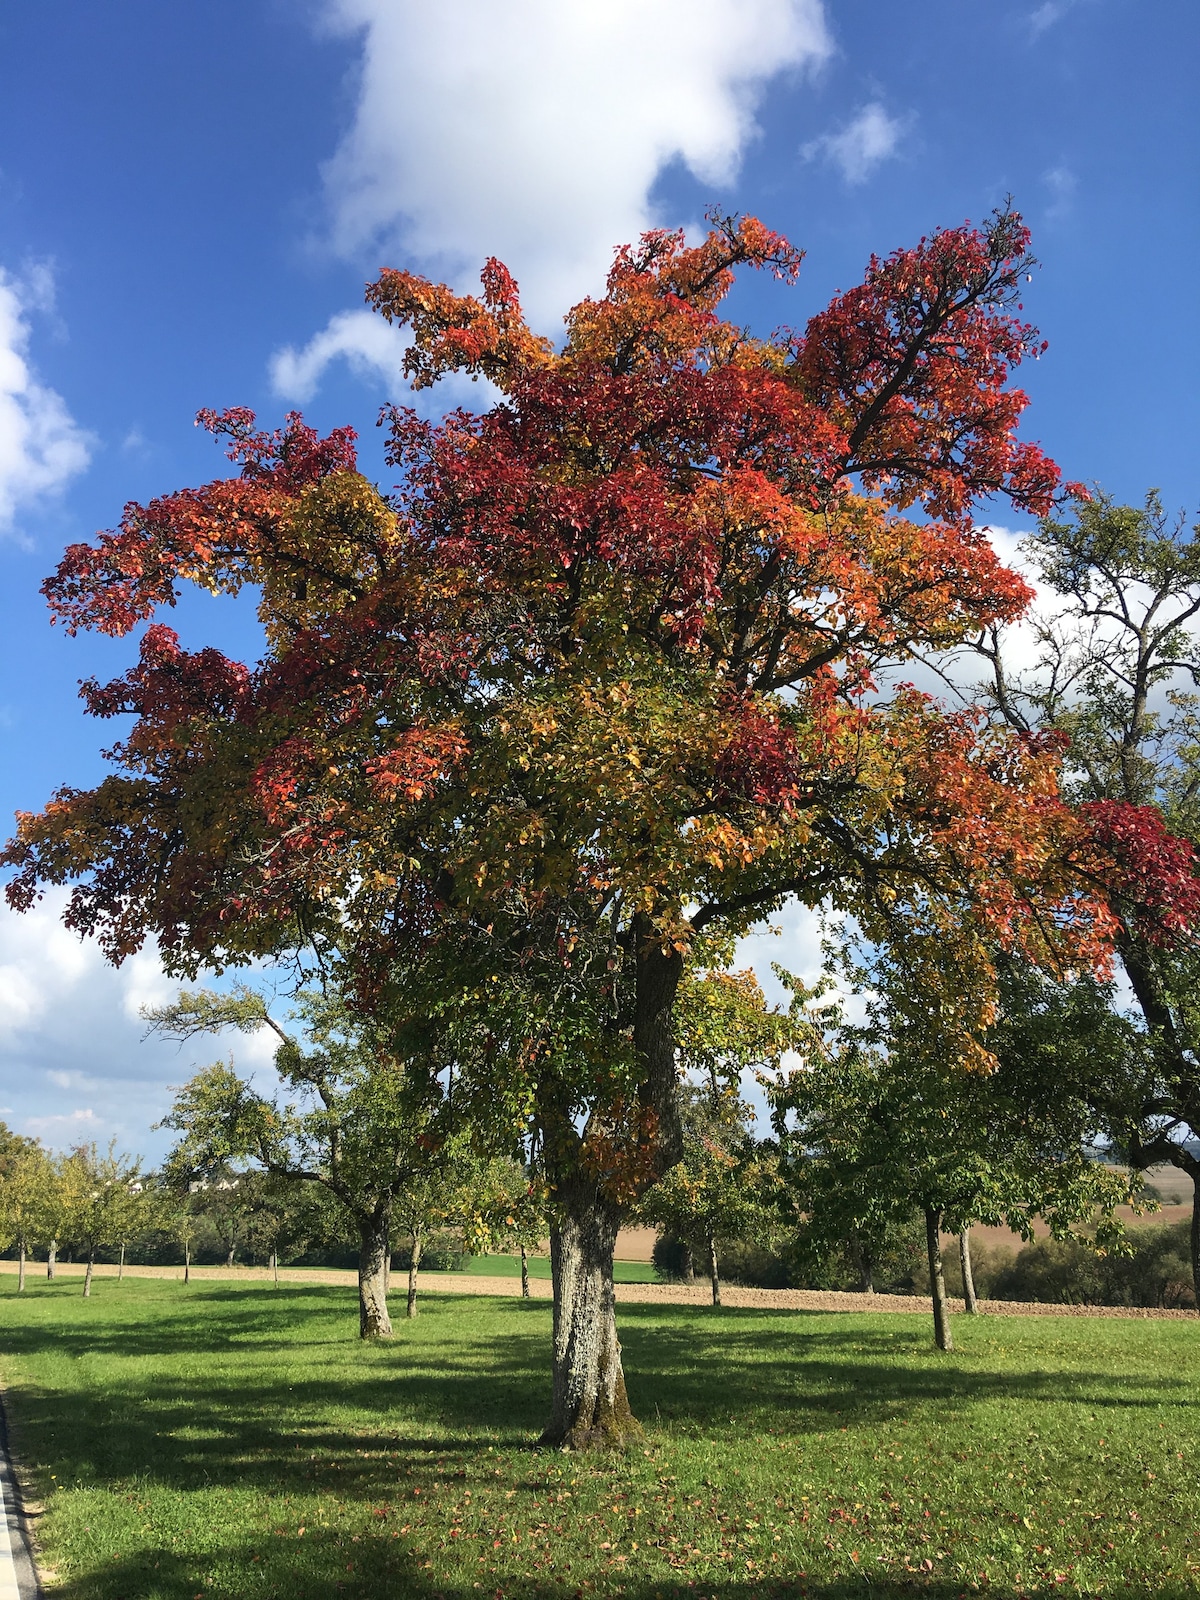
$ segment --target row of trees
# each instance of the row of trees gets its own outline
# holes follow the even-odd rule
[[[66,919],[119,962],[150,938],[181,978],[265,959],[290,960],[334,1020],[301,1006],[300,1032],[279,1042],[283,1095],[267,1099],[234,1082],[194,1084],[175,1121],[197,1164],[242,1150],[295,1182],[324,1184],[360,1220],[363,1335],[387,1332],[379,1285],[383,1217],[457,1149],[529,1164],[549,1198],[554,1285],[553,1404],[545,1440],[574,1447],[633,1432],[612,1305],[616,1229],[681,1163],[688,1105],[676,1064],[691,984],[727,965],[736,938],[791,899],[836,913],[879,997],[874,1033],[835,1050],[849,1103],[915,1074],[931,1098],[994,1069],[1005,972],[1039,969],[1069,1012],[1089,983],[1106,1020],[1117,1016],[1105,984],[1115,950],[1139,1000],[1105,1102],[1132,1159],[1191,1160],[1193,1059],[1182,979],[1199,906],[1186,795],[1170,775],[1191,756],[1159,711],[1191,659],[1192,546],[1095,499],[1069,521],[1042,523],[1047,577],[1096,630],[1084,670],[1053,650],[1027,685],[1008,670],[1002,641],[1032,595],[972,522],[976,503],[998,497],[1046,519],[1065,494],[1055,464],[1015,432],[1027,399],[1009,377],[1040,343],[1018,313],[1032,264],[1022,219],[1007,210],[871,262],[862,283],[796,328],[760,340],[718,314],[740,266],[795,284],[802,255],[753,219],[717,218],[700,246],[661,232],[618,252],[604,295],[574,307],[557,346],[528,329],[508,271],[489,261],[476,299],[401,271],[384,271],[367,298],[412,336],[405,367],[418,389],[453,371],[489,380],[497,403],[433,423],[398,407],[382,417],[398,485],[384,493],[358,474],[351,429],[320,438],[297,417],[268,433],[243,409],[201,415],[240,469],[236,476],[127,507],[119,528],[70,549],[45,591],[58,621],[119,635],[144,627],[137,665],[115,682],[83,686],[91,714],[128,719],[108,778],[93,791],[63,790],[8,846],[11,904],[27,908],[49,883],[72,884]],[[189,654],[158,617],[187,583],[221,595],[255,594],[266,647],[253,669],[208,649]],[[918,660],[961,686],[956,660],[969,647],[986,657],[992,676],[958,708],[907,683]],[[796,1083],[780,1087],[779,1139],[808,1166],[822,1148]],[[1110,597],[1150,571],[1159,601],[1141,629]],[[977,1203],[999,1212],[1042,1196],[981,1184]],[[922,1202],[928,1212],[968,1210],[957,1175]],[[180,1024],[209,1026],[223,1001],[181,1001]],[[718,1091],[747,1058],[736,1043],[716,1049]],[[1011,1156],[1036,1164],[1049,1123]]]
[[[154,1199],[137,1163],[116,1153],[114,1147],[102,1154],[94,1144],[82,1145],[56,1158],[36,1140],[16,1135],[0,1122],[0,1248],[16,1248],[18,1263],[18,1290],[24,1291],[28,1256],[37,1245],[47,1247],[49,1276],[53,1277],[59,1241],[67,1241],[87,1260],[82,1294],[89,1296],[97,1253],[108,1247],[118,1247],[123,1269],[126,1244],[145,1230],[156,1213]]]

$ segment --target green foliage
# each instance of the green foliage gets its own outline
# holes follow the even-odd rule
[[[1025,1246],[1011,1265],[997,1276],[989,1292],[997,1299],[1090,1305],[1195,1308],[1197,1303],[1191,1273],[1188,1222],[1171,1225],[1138,1227],[1129,1234],[1129,1248],[1123,1254],[1099,1252],[1080,1240],[1039,1239]]]
[[[813,1036],[806,1062],[771,1085],[773,1112],[791,1204],[811,1256],[842,1250],[862,1263],[862,1281],[869,1282],[891,1231],[906,1224],[914,1209],[934,1213],[949,1232],[974,1222],[1003,1223],[1027,1239],[1039,1215],[1059,1238],[1082,1224],[1096,1227],[1102,1244],[1121,1236],[1115,1208],[1136,1197],[1136,1179],[1101,1165],[1088,1148],[1098,1120],[1076,1083],[1047,1072],[1045,1060],[1012,1047],[1013,1039],[996,1037],[992,1071],[968,1070],[942,1059],[936,1010],[926,1019],[892,1003],[895,968],[890,952],[879,951],[871,971],[876,983],[865,1026],[847,1027],[838,1007],[819,1007],[823,993],[795,984],[794,1010],[809,1020]]]
[[[138,1160],[117,1152],[114,1141],[102,1155],[94,1143],[77,1146],[59,1163],[55,1232],[92,1256],[103,1246],[120,1245],[143,1230],[150,1215]]]

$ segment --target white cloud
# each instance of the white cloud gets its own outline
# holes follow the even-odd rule
[[[344,359],[358,375],[381,384],[389,395],[397,395],[408,387],[401,371],[404,354],[410,342],[406,331],[392,327],[376,314],[366,309],[340,312],[299,351],[290,345],[273,355],[270,365],[271,382],[277,394],[288,400],[305,403],[315,393],[327,367],[336,360]]]
[[[503,258],[521,282],[526,307],[539,326],[549,327],[577,297],[600,287],[614,245],[631,240],[654,221],[650,195],[666,166],[679,160],[706,185],[727,184],[735,175],[745,146],[755,133],[755,110],[765,82],[783,70],[809,68],[827,59],[831,47],[820,0],[525,0],[518,7],[493,0],[325,0],[324,14],[334,29],[363,32],[363,62],[353,126],[325,171],[337,246],[348,255],[383,247],[457,282],[473,283],[486,255]]]
[[[1064,216],[1070,210],[1077,188],[1077,178],[1070,168],[1060,164],[1043,173],[1042,180],[1051,196],[1045,214],[1050,218],[1058,218]]]
[[[840,132],[825,135],[804,145],[800,154],[807,160],[825,158],[840,170],[846,182],[856,185],[865,181],[879,164],[895,155],[900,141],[909,126],[905,119],[891,117],[880,102],[874,101],[866,105]]]
[[[57,492],[89,464],[92,438],[75,423],[59,393],[39,383],[28,359],[31,311],[49,309],[52,302],[50,275],[46,268],[37,268],[20,281],[0,269],[0,529],[9,528],[19,510]]]
[[[94,942],[81,940],[61,925],[66,890],[50,890],[43,901],[24,915],[10,911],[0,899],[0,1077],[11,1105],[8,1115],[17,1131],[34,1133],[60,1148],[78,1137],[115,1138],[125,1147],[153,1155],[166,1148],[165,1136],[150,1131],[170,1105],[170,1086],[183,1082],[201,1065],[232,1052],[238,1069],[248,1074],[271,1067],[276,1040],[267,1030],[249,1036],[236,1033],[199,1039],[182,1047],[171,1041],[147,1038],[139,1007],[169,1000],[179,986],[164,974],[153,950],[142,951],[117,970],[106,964]],[[88,1103],[82,1108],[70,1104],[75,1097]]]

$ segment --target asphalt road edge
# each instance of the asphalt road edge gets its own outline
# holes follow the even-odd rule
[[[43,1593],[33,1556],[28,1517],[10,1453],[10,1438],[5,1397],[0,1390],[0,1496],[3,1508],[3,1517],[0,1521],[0,1600],[40,1600]]]

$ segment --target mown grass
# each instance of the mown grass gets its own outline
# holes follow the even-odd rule
[[[20,1300],[10,1279],[0,1283],[0,1361],[17,1448],[45,1506],[38,1535],[66,1600],[257,1600],[261,1597],[562,1597],[589,1594],[653,1597],[865,1596],[1051,1593],[1195,1595],[1200,1574],[1200,1323],[1056,1318],[956,1318],[956,1353],[938,1356],[925,1318],[659,1306],[620,1309],[631,1400],[647,1427],[644,1441],[620,1455],[569,1457],[528,1448],[546,1414],[548,1304],[432,1295],[390,1346],[357,1343],[352,1291],[308,1285],[100,1281],[86,1302],[76,1281],[36,1282]]]
[[[520,1277],[520,1256],[490,1254],[467,1258],[462,1270],[473,1275]],[[648,1283],[658,1281],[658,1275],[652,1263],[619,1260],[614,1263],[614,1280],[619,1283]],[[548,1256],[530,1256],[528,1261],[529,1277],[548,1281],[551,1276],[551,1266]]]

